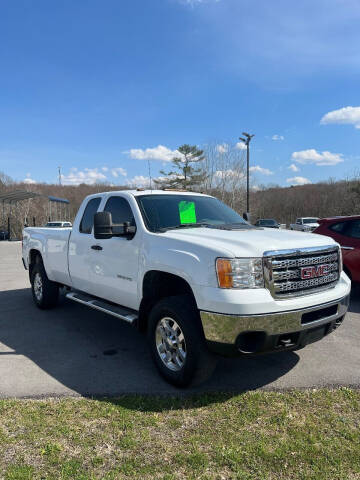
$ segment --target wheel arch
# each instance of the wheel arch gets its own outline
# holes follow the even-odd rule
[[[147,318],[153,306],[162,299],[167,297],[179,295],[188,295],[192,300],[196,309],[197,307],[196,300],[192,289],[189,283],[181,276],[167,272],[158,270],[149,270],[144,276],[142,284],[142,298],[139,310],[138,327],[140,331],[145,331],[147,326]]]
[[[31,281],[31,279],[32,271],[35,264],[41,261],[42,262],[43,261],[42,256],[40,251],[36,249],[31,249],[29,252],[29,258],[28,256],[29,262],[29,277]]]

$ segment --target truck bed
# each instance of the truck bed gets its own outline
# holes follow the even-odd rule
[[[29,261],[29,256],[32,249],[40,251],[46,264],[47,270],[47,274],[50,280],[55,280],[58,282],[63,282],[66,286],[71,284],[68,267],[68,260],[67,251],[68,253],[69,240],[72,229],[71,227],[66,228],[26,227],[23,232],[23,256],[26,267],[28,267]]]

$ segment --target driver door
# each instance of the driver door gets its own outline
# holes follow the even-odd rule
[[[109,239],[92,239],[98,248],[92,250],[91,267],[91,280],[96,290],[96,296],[129,308],[138,309],[137,283],[139,259],[139,241],[140,233],[136,233],[134,237],[113,237]],[[103,211],[111,212],[113,224],[118,224],[130,221],[130,225],[136,226],[133,213],[127,199],[118,195],[108,197]]]

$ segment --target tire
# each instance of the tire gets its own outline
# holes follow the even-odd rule
[[[59,294],[59,288],[57,284],[49,280],[42,262],[38,256],[37,262],[34,266],[31,273],[31,284],[33,299],[38,308],[43,309],[49,309],[53,308],[57,305]]]
[[[199,317],[198,311],[191,297],[187,295],[164,298],[154,306],[150,313],[148,325],[148,339],[154,363],[162,376],[170,383],[178,387],[184,387],[201,383],[211,376],[216,366],[217,359],[207,348]],[[174,342],[171,346],[170,340]]]

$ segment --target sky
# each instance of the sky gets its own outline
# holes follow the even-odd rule
[[[356,0],[272,0],[75,0],[49,1],[5,0],[0,4],[0,170],[18,181],[56,183],[60,165],[64,184],[107,182],[118,184],[143,184],[147,179],[149,159],[153,178],[168,166],[178,147],[185,143],[202,146],[212,143],[225,146],[237,143],[243,130],[255,135],[251,143],[251,164],[255,184],[286,186],[348,177],[359,171],[360,155],[360,2]]]

